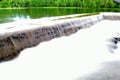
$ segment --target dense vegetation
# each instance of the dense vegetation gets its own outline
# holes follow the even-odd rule
[[[113,0],[0,0],[0,7],[2,8],[6,8],[21,7],[73,7],[88,8],[116,8],[120,7],[120,4],[115,3]]]

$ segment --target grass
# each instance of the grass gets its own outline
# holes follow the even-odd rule
[[[120,4],[115,3],[113,0],[0,0],[0,8],[14,8],[17,7],[17,8],[21,7],[19,8],[24,7],[73,7],[88,8],[116,8],[120,7]]]

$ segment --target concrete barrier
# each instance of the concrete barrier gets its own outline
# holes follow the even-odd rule
[[[63,36],[68,36],[76,32],[81,29],[86,28],[88,28],[97,23],[103,20],[120,20],[120,14],[118,13],[100,13],[100,14],[88,16],[81,17],[78,13],[78,15],[56,17],[40,19],[36,19],[28,21],[13,22],[9,23],[0,24],[0,61],[7,61],[12,59],[16,57],[20,52],[22,50],[26,48],[32,47],[37,45],[42,42],[51,40],[52,39]]]

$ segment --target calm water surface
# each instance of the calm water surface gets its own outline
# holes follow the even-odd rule
[[[75,14],[89,13],[98,12],[120,12],[120,9],[80,9],[76,8],[78,9],[74,8],[30,8],[32,9],[28,8],[30,9],[0,9],[0,23],[10,22],[19,20],[28,19],[32,19],[45,17],[56,16],[66,15]]]

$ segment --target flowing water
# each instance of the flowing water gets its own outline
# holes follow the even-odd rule
[[[1,78],[7,79],[7,80],[11,79],[15,80],[19,78],[20,79],[32,79],[49,80],[120,80],[119,77],[119,73],[118,69],[119,69],[120,56],[119,52],[115,51],[119,54],[111,54],[108,49],[106,45],[108,39],[113,37],[114,34],[119,33],[119,28],[120,22],[118,21],[107,21],[110,20],[120,20],[120,16],[110,16],[104,15],[102,19],[97,17],[97,19],[94,18],[80,21],[79,20],[78,24],[85,22],[82,26],[91,26],[91,24],[95,23],[101,20],[105,20],[94,26],[91,27],[93,28],[88,28],[80,31],[76,34],[69,37],[63,37],[59,39],[55,39],[49,42],[44,43],[37,46],[35,48],[27,49],[21,52],[22,53],[21,57],[16,60],[12,62],[1,65],[0,72]],[[63,15],[74,14],[98,12],[119,12],[119,10],[117,9],[104,9],[100,10],[98,9],[94,10],[86,9],[56,9],[49,9],[43,8],[41,9],[25,9],[1,10],[0,13],[3,15],[0,15],[1,20],[0,18],[1,23],[5,22],[21,20],[26,19],[31,19],[44,17],[53,16],[58,16]],[[117,61],[115,60],[119,61],[114,63],[110,64],[110,65],[104,69],[102,69],[102,73],[93,74],[93,78],[91,74],[89,78],[89,76],[81,79],[82,75],[87,74],[99,69],[101,63],[111,61]],[[11,41],[7,39],[15,38],[19,38],[15,36],[20,36],[20,39],[18,39],[20,43],[18,47],[22,47],[20,45],[24,43],[23,39],[22,41],[23,36],[19,35],[13,35],[13,37],[7,38],[6,42],[11,43],[15,43],[13,42],[9,42]],[[49,39],[49,35],[51,35],[51,31],[50,33],[49,30],[45,29],[44,31],[47,32],[47,30],[49,34],[45,35],[45,39]],[[56,27],[60,29],[59,33],[66,28],[62,29],[59,28],[66,27],[63,24]],[[31,37],[36,37],[34,33],[34,36],[27,37],[28,39],[24,41],[30,42],[29,41]],[[68,24],[69,27],[76,24],[77,24],[77,22],[71,23],[73,24]],[[74,29],[71,27],[70,32],[70,34],[72,30],[74,33]],[[67,26],[66,34],[68,32],[69,34],[69,30]],[[8,49],[10,45],[10,44],[7,47],[7,52],[9,51]],[[116,79],[113,77],[115,72],[116,76],[115,75]],[[35,31],[31,30],[30,33]],[[75,27],[81,27],[79,26],[75,25],[77,26]],[[36,36],[37,39],[39,37],[37,36]],[[3,51],[5,50],[1,50],[1,52]],[[25,46],[27,46],[26,43]],[[25,30],[24,26],[23,27]],[[15,75],[14,77],[12,76]]]
[[[27,19],[31,19],[44,17],[57,16],[65,15],[76,14],[90,13],[97,12],[119,12],[120,10],[120,9],[86,9],[72,8],[30,8],[26,9],[0,9],[0,23],[15,21],[20,20]]]

